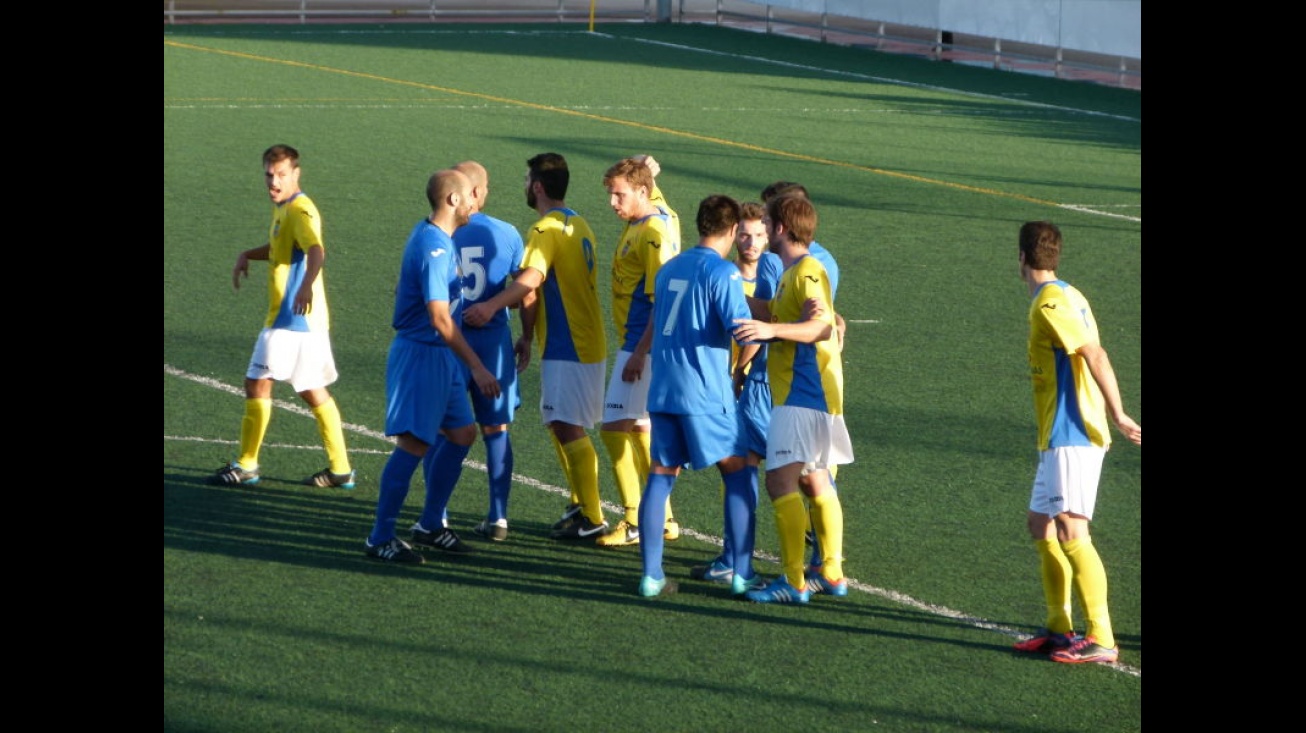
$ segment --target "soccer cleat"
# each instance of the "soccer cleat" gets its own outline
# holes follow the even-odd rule
[[[751,601],[761,603],[791,603],[804,604],[810,601],[810,592],[805,588],[801,589],[795,588],[788,583],[786,578],[783,574],[760,590],[750,590],[745,593],[745,597]]]
[[[708,564],[690,567],[690,577],[694,579],[717,583],[730,583],[734,575],[733,568],[726,564],[722,558],[718,557]]]
[[[491,540],[500,542],[506,540],[508,533],[507,523],[506,520],[500,520],[492,523],[488,520],[483,520],[477,524],[473,531],[478,535]]]
[[[455,553],[468,553],[472,551],[471,547],[465,543],[449,528],[443,527],[437,532],[428,532],[418,524],[413,524],[411,540],[413,545]]]
[[[1096,643],[1096,639],[1092,636],[1085,636],[1079,638],[1064,648],[1051,652],[1051,661],[1074,664],[1079,663],[1117,663],[1119,655],[1118,648],[1107,648]]]
[[[813,594],[826,594],[838,597],[844,597],[848,595],[848,584],[846,578],[841,578],[835,582],[824,577],[820,570],[819,566],[808,568],[805,572],[807,590]]]
[[[596,545],[606,547],[613,547],[634,545],[639,543],[639,528],[623,519],[609,532],[596,539]]]
[[[673,518],[667,518],[664,527],[664,532],[663,537],[664,541],[675,541],[680,538],[681,532],[679,523]]]
[[[355,472],[351,471],[344,474],[335,474],[331,472],[329,466],[305,479],[304,484],[319,487],[333,487],[351,490],[355,488]]]
[[[1013,645],[1014,650],[1021,652],[1031,653],[1048,654],[1058,650],[1067,648],[1073,643],[1075,636],[1072,631],[1062,633],[1052,632],[1045,628],[1040,630],[1031,638],[1018,642]]]
[[[233,461],[219,469],[209,478],[209,483],[220,485],[242,485],[251,486],[259,483],[260,477],[258,468],[247,470],[240,466],[237,462]]]
[[[742,596],[751,591],[760,591],[766,589],[766,583],[760,575],[756,575],[752,578],[746,580],[732,572],[732,576],[730,582],[733,596]]]
[[[415,551],[405,542],[397,538],[393,538],[387,542],[377,546],[373,546],[365,542],[366,550],[366,555],[370,558],[387,562],[410,564],[424,564],[424,559],[422,555]]]
[[[642,598],[655,597],[661,594],[664,589],[667,585],[667,578],[655,579],[649,576],[643,576],[638,587],[638,593]]]
[[[606,522],[595,524],[582,514],[562,528],[552,531],[550,536],[555,539],[580,540],[593,540],[598,538],[609,528]]]
[[[577,518],[581,515],[582,506],[579,504],[568,504],[563,514],[559,520],[552,525],[551,530],[563,530]]]

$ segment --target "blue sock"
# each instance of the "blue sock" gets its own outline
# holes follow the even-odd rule
[[[462,446],[447,440],[441,439],[433,446],[424,459],[426,471],[426,500],[420,520],[421,526],[427,531],[432,531],[443,526],[449,500],[463,469],[463,462],[470,450],[470,446]]]
[[[447,441],[443,435],[437,435],[436,441],[430,448],[423,458],[423,477],[430,476],[438,448]],[[447,508],[442,512],[439,527],[447,527]],[[427,525],[424,521],[419,520],[423,528],[428,531],[433,531],[436,527]]]
[[[484,441],[486,452],[489,489],[489,511],[487,518],[491,523],[501,519],[507,520],[507,509],[511,486],[511,482],[514,465],[514,456],[509,433],[505,431],[484,436]]]
[[[368,544],[374,547],[385,543],[396,536],[396,526],[399,515],[408,493],[412,476],[422,459],[396,446],[383,468],[380,480],[378,501],[374,526],[368,538]]]
[[[752,558],[755,542],[755,519],[758,496],[757,466],[747,466],[742,469],[722,476],[725,486],[725,516],[726,534],[731,540],[730,548],[733,553],[725,558],[736,574],[745,579],[753,577]]]
[[[673,475],[661,474],[650,472],[639,506],[638,519],[641,528],[640,543],[640,550],[643,569],[643,575],[660,581],[665,578],[662,566],[664,543],[662,531],[666,518],[666,503],[672,491],[677,477]]]

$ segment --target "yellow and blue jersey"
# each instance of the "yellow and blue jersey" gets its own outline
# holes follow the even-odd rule
[[[312,287],[313,298],[309,312],[302,314],[294,314],[294,299],[303,281],[307,267],[306,252],[313,246],[323,246],[321,217],[315,204],[302,192],[275,206],[269,232],[269,279],[268,284],[269,308],[264,327],[286,329],[296,331],[320,331],[329,329],[329,314],[325,294],[324,271],[319,271]]]
[[[1104,399],[1084,360],[1077,352],[1082,345],[1099,342],[1098,328],[1089,304],[1080,291],[1061,280],[1042,284],[1035,294],[1029,310],[1030,332],[1028,354],[1038,432],[1038,449],[1043,450],[1068,446],[1110,446],[1111,438]]]
[[[678,254],[681,242],[678,215],[663,203],[654,214],[625,224],[613,260],[612,277],[613,316],[621,350],[632,351],[642,336],[651,315],[657,273],[662,265]],[[656,199],[661,199],[661,193],[655,188]]]
[[[771,385],[773,405],[805,407],[836,415],[843,414],[843,378],[841,358],[836,337],[813,344],[805,344],[782,339],[772,342],[768,348],[768,374]],[[775,297],[771,301],[772,321],[778,323],[797,322],[802,319],[803,305],[809,298],[818,298],[823,305],[824,315],[820,318],[834,328],[834,315],[830,285],[826,270],[816,258],[806,254],[787,268],[782,275]]]
[[[539,290],[540,300],[535,332],[541,335],[541,358],[590,364],[607,361],[606,333],[597,290],[595,235],[585,219],[569,208],[553,208],[529,229],[521,266],[534,268],[546,276]]]

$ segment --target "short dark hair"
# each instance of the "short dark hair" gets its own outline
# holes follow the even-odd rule
[[[761,193],[761,200],[764,203],[777,196],[787,193],[796,193],[806,198],[810,198],[807,189],[800,183],[789,181],[777,181],[765,187]]]
[[[777,195],[766,202],[766,211],[773,224],[784,224],[789,240],[797,244],[808,245],[813,241],[818,219],[815,208],[808,198],[795,192]]]
[[[697,230],[701,237],[724,235],[741,221],[741,206],[737,201],[727,195],[715,194],[704,198],[700,203],[696,218]]]
[[[1024,264],[1034,270],[1055,271],[1059,264],[1062,242],[1062,235],[1058,227],[1049,220],[1025,222],[1021,227],[1019,237],[1019,248],[1024,257]]]
[[[281,162],[283,160],[290,159],[293,168],[298,168],[300,155],[298,150],[288,145],[282,144],[277,144],[266,149],[263,154],[262,159],[265,166]]]
[[[565,199],[569,184],[569,171],[567,162],[561,154],[548,152],[538,154],[530,158],[527,162],[530,180],[541,182],[546,196],[551,199],[561,201]]]

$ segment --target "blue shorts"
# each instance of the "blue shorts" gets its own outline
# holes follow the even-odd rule
[[[709,415],[683,415],[667,413],[650,413],[651,427],[651,458],[662,466],[677,467],[686,465],[695,470],[706,468],[730,456],[743,456],[743,452],[738,444],[738,424],[736,415],[728,413]]]
[[[416,342],[405,338],[394,338],[389,349],[386,370],[386,389],[387,407],[384,432],[389,437],[409,433],[430,446],[434,444],[442,429],[460,428],[474,423],[466,385],[466,367],[449,348]]]
[[[745,380],[738,399],[737,406],[740,440],[745,449],[762,457],[766,456],[767,438],[771,417],[771,391],[768,381],[750,379]]]
[[[475,385],[470,376],[470,371],[464,366],[464,380],[467,385],[476,422],[482,425],[500,425],[513,423],[516,409],[521,405],[518,383],[515,357],[511,332],[508,327],[484,328],[467,327],[462,330],[465,339],[481,360],[484,365],[499,381],[501,389],[499,398],[486,398]]]

